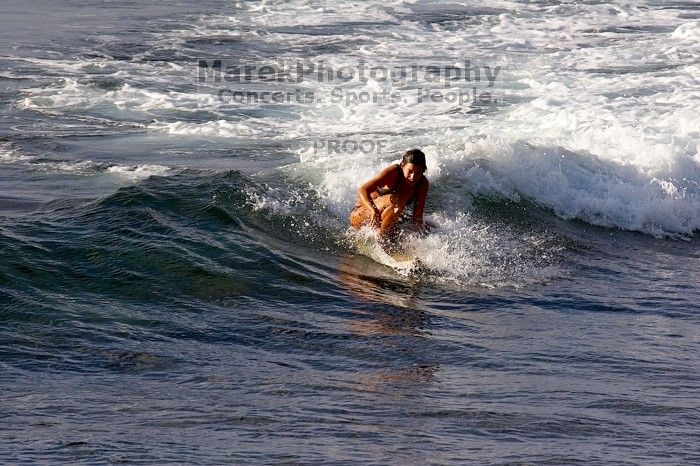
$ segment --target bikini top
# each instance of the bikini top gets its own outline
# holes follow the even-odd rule
[[[395,186],[391,188],[377,188],[376,192],[377,192],[379,196],[383,196],[389,194],[396,194],[398,191],[398,187],[400,183],[402,183],[403,177],[404,179],[403,173],[400,166],[396,166],[399,170],[399,177],[397,182]],[[407,206],[415,202],[415,192],[413,196],[406,204]],[[416,193],[418,187],[422,182],[422,178],[416,188]]]
[[[396,187],[392,188],[378,188],[377,190],[377,194],[378,192],[379,196],[383,196],[389,194],[396,194]]]

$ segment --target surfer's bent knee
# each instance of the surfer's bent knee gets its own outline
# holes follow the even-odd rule
[[[351,211],[349,220],[352,227],[356,229],[360,229],[361,227],[370,223],[372,217],[368,217],[366,210],[362,205],[358,205]]]

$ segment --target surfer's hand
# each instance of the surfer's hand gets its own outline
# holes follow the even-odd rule
[[[371,224],[373,228],[380,228],[382,219],[381,218],[381,214],[378,209],[375,208],[373,212],[372,221],[371,219]]]
[[[419,235],[423,236],[428,234],[433,227],[434,229],[434,225],[428,222],[420,222],[422,223],[417,223],[413,225],[413,228]]]

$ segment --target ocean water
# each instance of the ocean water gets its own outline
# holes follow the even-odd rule
[[[700,221],[700,8],[682,1],[547,2],[329,1],[66,1],[4,2],[0,19],[0,454],[3,464],[695,464],[699,463]],[[426,152],[430,184],[425,217],[437,226],[427,237],[404,237],[405,245],[428,269],[420,274],[401,273],[358,254],[346,220],[359,184],[415,146]]]

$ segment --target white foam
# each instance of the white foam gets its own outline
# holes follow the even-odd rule
[[[525,199],[550,209],[563,218],[578,218],[599,225],[640,231],[655,235],[691,234],[698,229],[698,201],[700,131],[697,124],[700,101],[697,78],[700,73],[700,23],[682,17],[686,10],[625,2],[536,4],[504,0],[488,4],[501,12],[482,16],[467,4],[438,5],[431,2],[366,2],[318,0],[281,1],[240,2],[229,15],[205,16],[181,29],[154,34],[153,47],[174,47],[194,38],[221,36],[244,41],[252,37],[289,60],[313,58],[335,67],[366,61],[367,66],[460,64],[465,60],[504,67],[498,86],[510,107],[477,109],[474,105],[417,100],[415,85],[381,80],[301,83],[300,87],[313,90],[318,101],[274,106],[265,103],[240,105],[219,103],[211,94],[168,91],[172,85],[194,77],[192,68],[143,62],[124,63],[104,58],[79,62],[44,60],[35,64],[66,75],[66,79],[47,88],[29,89],[21,105],[49,113],[70,112],[153,120],[148,129],[192,138],[211,137],[286,140],[301,156],[290,175],[301,186],[309,186],[338,218],[344,218],[355,199],[357,186],[410,147],[423,147],[427,153],[434,196],[454,214],[469,214],[471,196],[485,194],[512,200]],[[387,148],[381,153],[322,154],[311,151],[312,143],[331,138],[386,140]],[[329,98],[339,89],[344,94],[399,92],[402,99],[390,102],[332,103]],[[106,91],[77,77],[98,70],[125,83]],[[471,90],[471,82],[435,82],[434,87],[460,92]],[[454,10],[458,13],[444,21],[429,22],[430,17]],[[329,34],[291,34],[321,28]],[[241,110],[250,111],[257,118],[245,118]],[[198,116],[209,111],[208,121]]]
[[[2,143],[0,146],[0,162],[8,164],[23,163],[31,160],[31,157],[24,154],[20,153],[16,150],[8,143]]]
[[[89,160],[83,160],[81,161],[75,161],[53,162],[48,161],[34,162],[29,165],[29,168],[36,171],[58,173],[65,173],[84,176],[93,176],[107,174],[111,175],[115,180],[123,182],[134,183],[138,182],[151,176],[167,174],[173,168],[165,166],[153,164],[135,165],[121,165],[100,163]]]
[[[422,279],[460,287],[476,286],[492,288],[509,287],[519,287],[549,281],[563,276],[568,272],[554,261],[563,248],[555,244],[550,236],[524,235],[483,223],[466,213],[460,213],[455,216],[440,214],[430,215],[429,220],[438,227],[425,237],[405,236],[402,240],[402,251],[409,257],[417,259],[426,272]],[[410,276],[417,271],[414,266],[394,261],[382,250],[376,239],[376,234],[367,227],[357,231],[350,228],[347,232],[350,244],[356,245],[358,252],[394,269],[399,275]]]
[[[108,91],[96,87],[90,83],[82,83],[72,78],[65,78],[54,85],[45,88],[27,89],[23,91],[27,95],[20,104],[25,108],[51,113],[84,113],[88,111],[92,114],[103,115],[120,118],[129,117],[142,118],[158,116],[168,112],[194,113],[211,108],[215,102],[212,96],[195,93],[186,93],[171,91],[156,91],[135,87],[127,83],[122,84],[118,89]]]
[[[130,166],[112,165],[107,168],[107,172],[114,174],[129,181],[136,182],[147,178],[151,176],[162,175],[166,174],[172,170],[172,168],[167,166],[152,164],[147,164],[145,165],[136,165]]]
[[[671,34],[671,38],[676,39],[683,43],[687,43],[688,45],[698,47],[700,44],[700,21],[696,21],[683,24],[675,29],[673,33]]]
[[[264,0],[256,4],[252,2],[241,3],[237,4],[242,8],[234,18],[240,21],[241,14],[247,13],[244,18],[246,22],[268,27],[293,26],[330,26],[337,23],[350,22],[393,20],[394,17],[386,13],[383,3],[341,2],[311,2],[307,0],[277,1]]]
[[[297,132],[319,138],[352,132],[351,138],[367,134],[390,140],[395,156],[410,146],[425,146],[431,168],[429,175],[435,183],[448,183],[452,186],[468,186],[469,194],[489,193],[510,199],[525,198],[552,210],[563,218],[579,218],[594,224],[640,231],[654,235],[690,234],[700,228],[697,109],[700,105],[700,95],[697,91],[697,22],[681,23],[677,11],[624,5],[572,5],[541,6],[504,2],[497,5],[518,13],[501,13],[495,26],[489,22],[470,24],[469,35],[455,35],[453,30],[435,24],[429,31],[409,19],[402,22],[402,31],[376,37],[357,53],[388,66],[400,57],[418,64],[427,59],[441,64],[444,57],[461,58],[464,50],[496,48],[529,50],[535,55],[510,61],[505,91],[523,101],[503,111],[484,116],[450,112],[454,107],[416,100],[386,104],[335,105],[320,104],[302,113]],[[325,173],[308,177],[340,216],[354,200],[356,186],[391,160],[390,155],[343,154],[343,160],[311,155],[300,150],[300,161],[311,171]],[[346,90],[371,92],[385,88],[402,90],[391,84],[369,80],[365,85],[355,82],[344,83]],[[357,59],[331,55],[322,57],[326,62],[337,65]],[[283,22],[284,15],[274,20],[274,7],[267,6],[267,20]],[[390,131],[413,133],[401,142]],[[330,92],[331,87],[320,84],[317,93]],[[466,193],[455,187],[455,199]],[[442,199],[454,206],[457,200]],[[665,34],[657,31],[666,28],[672,32]]]
[[[136,182],[155,175],[163,175],[173,171],[171,167],[155,164],[125,165],[102,163],[89,160],[65,161],[53,161],[23,152],[9,144],[0,144],[0,163],[19,165],[29,170],[38,172],[59,173],[86,176],[93,176],[103,174],[110,174],[123,181]]]
[[[428,159],[432,212],[427,216],[439,228],[424,238],[411,238],[408,245],[442,281],[489,286],[518,285],[550,279],[563,272],[555,263],[560,250],[551,237],[504,228],[501,221],[485,222],[472,215],[474,196],[488,195],[500,200],[530,201],[566,219],[578,218],[596,225],[639,231],[653,235],[688,235],[700,228],[700,203],[697,110],[700,106],[697,23],[679,17],[680,10],[617,2],[602,4],[526,4],[514,1],[494,1],[489,7],[504,10],[498,15],[469,14],[470,5],[449,5],[466,13],[456,20],[429,23],[424,20],[447,6],[415,2],[365,3],[300,0],[291,2],[268,1],[242,4],[232,17],[207,17],[191,34],[206,35],[207,27],[234,38],[243,26],[260,32],[256,38],[284,50],[281,58],[307,60],[306,50],[327,50],[312,57],[334,67],[366,61],[367,66],[460,64],[466,59],[505,67],[499,89],[511,106],[479,112],[474,106],[417,100],[414,85],[375,80],[307,84],[319,99],[315,103],[290,104],[283,114],[268,113],[255,123],[227,118],[203,122],[160,119],[151,128],[175,134],[226,137],[286,138],[297,151],[299,162],[283,169],[294,187],[309,191],[344,225],[355,200],[358,186],[411,147],[423,147]],[[377,153],[349,152],[337,155],[312,150],[312,143],[329,138],[385,140],[386,149]],[[255,207],[295,216],[307,203],[295,193],[254,194]],[[290,34],[287,28],[342,26],[343,21],[386,21],[384,26],[345,28],[343,36]],[[329,97],[339,88],[344,95],[398,91],[403,99],[393,102],[332,103]],[[469,91],[472,83],[450,82],[450,90]],[[173,32],[173,40],[186,40],[188,31]],[[358,46],[350,51],[341,47],[356,42]],[[444,90],[445,80],[434,84]],[[251,106],[264,113],[266,106]],[[336,40],[343,52],[335,52]]]
[[[156,121],[148,125],[149,130],[162,131],[175,135],[191,135],[230,138],[248,137],[259,136],[269,132],[269,126],[251,120],[245,121],[228,121],[223,119],[201,123],[196,123],[179,121],[169,122]]]

